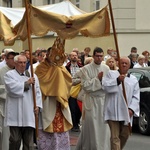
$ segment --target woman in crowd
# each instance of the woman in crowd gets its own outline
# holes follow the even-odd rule
[[[134,65],[133,69],[134,68],[137,68],[146,67],[145,62],[145,56],[143,55],[139,55],[137,61],[138,59],[138,63]]]
[[[143,55],[145,56],[145,65],[146,67],[150,66],[149,56],[150,54],[148,51],[143,51],[142,54]]]
[[[118,68],[116,64],[116,60],[112,57],[110,59],[109,57],[106,61],[106,65],[109,66],[110,70],[118,70]]]

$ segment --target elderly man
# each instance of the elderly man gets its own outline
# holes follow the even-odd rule
[[[135,117],[139,116],[139,93],[140,95],[139,85],[137,79],[133,75],[129,74],[128,75],[128,70],[130,67],[130,59],[127,57],[121,57],[120,62],[121,66],[120,71],[121,69],[121,74],[119,71],[115,70],[110,70],[108,74],[103,78],[102,83],[106,92],[106,98],[104,110],[104,119],[108,124],[110,128],[111,134],[111,150],[122,150],[125,145],[130,134],[130,128],[132,125],[133,114]],[[123,91],[122,82],[124,82],[125,91],[125,95],[124,93]]]
[[[4,78],[7,95],[6,104],[6,116],[4,121],[6,126],[9,126],[10,130],[9,146],[9,150],[19,150],[21,143],[21,139],[23,143],[23,149],[26,150],[32,150],[33,148],[33,136],[35,125],[35,112],[37,115],[39,107],[40,108],[42,108],[42,100],[41,93],[37,76],[31,77],[30,76],[29,72],[25,71],[27,59],[24,55],[18,55],[14,57],[15,65],[15,69],[7,72]],[[36,101],[36,105],[37,105],[35,109],[34,108],[33,96],[32,87],[33,83],[35,88]]]

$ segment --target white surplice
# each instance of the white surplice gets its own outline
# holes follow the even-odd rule
[[[7,66],[9,65],[6,65],[1,68],[0,69],[0,88],[4,90],[2,94],[4,96],[2,100],[3,100],[3,104],[2,102],[0,105],[0,112],[3,112],[1,113],[3,114],[0,113],[1,116],[2,115],[1,117],[0,122],[2,122],[2,125],[0,125],[0,128],[2,128],[2,140],[0,142],[1,143],[0,146],[2,143],[2,150],[7,150],[9,149],[8,145],[9,147],[9,135],[10,137],[9,127],[4,127],[4,122],[5,112],[5,108],[6,94],[4,82],[4,76],[6,73],[7,72],[10,70],[13,70]],[[2,104],[4,105],[1,106],[1,104]]]
[[[140,93],[139,86],[137,79],[132,75],[130,74],[126,76],[124,81],[126,97],[127,99],[127,105],[124,99],[122,87],[122,84],[119,84],[118,86],[117,79],[120,74],[118,71],[114,70],[110,70],[108,74],[104,77],[102,81],[104,88],[106,92],[106,100],[104,110],[104,117],[105,121],[109,120],[118,121],[125,121],[126,126],[129,122],[132,126],[132,122],[133,116],[131,119],[129,116],[128,108],[132,109],[134,112],[134,116],[139,116],[139,97]]]
[[[98,73],[102,71],[104,76],[106,75],[109,70],[108,66],[104,64],[98,65],[93,62],[89,64],[80,69],[81,85],[85,92],[83,103],[83,110],[84,110],[82,119],[83,117],[82,127],[78,142],[76,148],[76,150],[110,150],[110,130],[107,124],[104,123],[103,116],[103,110],[105,98],[105,93],[102,88],[101,82],[98,78]]]
[[[6,63],[5,59],[1,62],[0,63],[0,69],[6,65]]]
[[[0,85],[4,85],[4,75],[5,75],[7,71],[12,70],[12,69],[7,66],[9,65],[6,65],[1,68],[0,69]]]
[[[32,90],[32,89],[31,85],[28,91],[24,91],[24,82],[28,80],[30,78],[26,76],[20,76],[20,74],[14,69],[15,70],[8,71],[4,77],[7,95],[6,99],[5,120],[4,119],[5,126],[11,126],[26,127],[31,127],[35,128],[35,123],[34,106]],[[41,108],[42,108],[42,100],[41,93],[37,76],[34,74],[35,79],[35,83],[34,88],[35,86],[36,105]]]

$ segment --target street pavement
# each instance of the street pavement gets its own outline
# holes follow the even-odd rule
[[[128,140],[126,145],[123,150],[150,150],[150,136],[143,135],[141,134],[136,130],[137,131],[133,131],[132,135],[130,136]],[[77,133],[70,132],[70,135],[74,135],[79,136],[80,132],[75,132]],[[71,150],[75,150],[75,146],[71,146]]]
[[[79,136],[80,132],[74,132],[70,131],[70,136]],[[71,146],[71,150],[75,150],[75,147],[77,146]]]

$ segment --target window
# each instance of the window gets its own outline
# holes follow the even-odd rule
[[[64,0],[59,0],[59,2],[62,2]]]
[[[139,84],[140,88],[150,87],[150,82],[148,78],[149,77],[147,77],[143,75],[143,77],[142,75],[139,81]]]
[[[48,4],[50,4],[50,1],[52,0],[48,0]]]
[[[79,9],[80,5],[80,0],[76,0],[76,5]]]
[[[12,0],[2,0],[6,3],[7,7],[11,7],[12,9]]]
[[[96,6],[95,4],[96,10],[100,9],[100,1],[98,0],[96,0],[96,4],[95,2]]]
[[[130,73],[135,76],[139,82],[140,89],[141,88],[143,88],[150,87],[150,81],[148,77],[140,73],[134,72]]]
[[[77,4],[76,5],[79,9],[79,4]]]
[[[142,75],[142,74],[134,72],[131,73],[131,74],[136,77],[138,81],[139,81]]]
[[[50,4],[55,4],[56,3],[55,0],[48,0],[47,3]],[[62,1],[64,0],[60,0]]]

